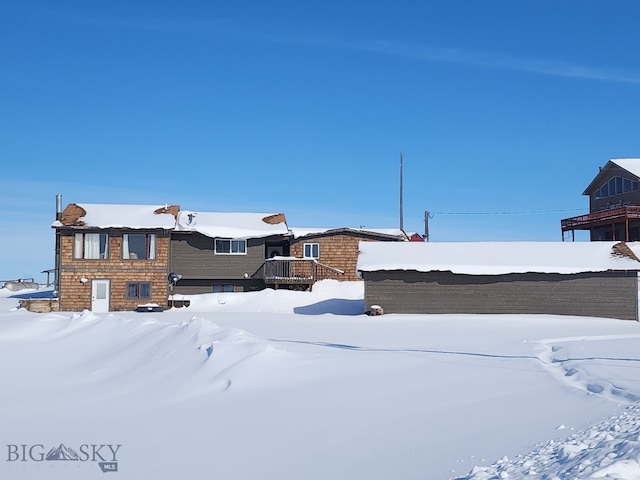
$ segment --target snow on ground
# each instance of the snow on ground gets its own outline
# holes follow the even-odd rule
[[[363,315],[362,284],[325,281],[309,292],[266,291],[242,294],[211,294],[190,297],[192,306],[158,313],[115,312],[97,315],[87,311],[35,314],[16,308],[17,300],[0,289],[0,437],[0,479],[102,479],[103,469],[118,467],[108,478],[131,479],[219,478],[230,479],[325,479],[330,478],[483,480],[505,478],[578,479],[613,478],[626,480],[639,478],[640,325],[636,322],[559,316],[477,315]]]

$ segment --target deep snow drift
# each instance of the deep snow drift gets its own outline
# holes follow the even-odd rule
[[[97,315],[87,311],[35,314],[16,309],[17,301],[0,290],[0,411],[1,453],[0,479],[73,479],[102,478],[103,469],[119,479],[231,478],[292,479],[360,478],[447,479],[541,478],[545,479],[640,478],[637,400],[640,396],[640,327],[637,322],[557,316],[362,315],[362,284],[325,281],[309,292],[267,291],[243,294],[212,294],[191,297],[191,307],[156,313],[117,312]]]

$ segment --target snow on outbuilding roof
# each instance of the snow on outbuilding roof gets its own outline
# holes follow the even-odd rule
[[[238,239],[261,238],[273,235],[286,235],[289,231],[284,214],[280,213],[215,212],[180,211],[176,231],[195,232],[214,238],[231,238]]]
[[[180,207],[176,205],[142,205],[120,204],[79,204],[71,203],[64,209],[59,220],[54,221],[51,227],[61,227],[66,226],[96,228],[117,228],[148,229],[153,228],[174,229],[176,221],[176,216]]]
[[[636,254],[640,255],[640,247],[637,243],[611,242],[436,242],[429,243],[411,242],[394,243],[360,242],[359,246],[360,252],[357,264],[357,272],[367,272],[385,270],[410,270],[423,272],[436,271],[450,271],[456,274],[485,275],[499,275],[513,273],[551,273],[570,274],[616,270],[640,270],[640,262]]]

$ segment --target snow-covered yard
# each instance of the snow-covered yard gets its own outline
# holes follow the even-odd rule
[[[636,402],[640,397],[640,324],[631,321],[553,316],[443,316],[391,315],[370,318],[362,314],[362,284],[324,281],[311,292],[266,291],[242,294],[212,294],[192,297],[191,306],[160,313],[117,312],[97,315],[90,312],[36,314],[14,309],[18,302],[0,289],[0,411],[1,479],[102,479],[103,469],[118,468],[108,478],[129,479],[213,478],[218,479],[467,479],[520,478],[567,479],[612,478],[629,480],[640,478],[640,417]]]

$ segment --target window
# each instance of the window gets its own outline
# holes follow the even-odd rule
[[[151,298],[151,282],[128,282],[126,286],[127,292],[127,298],[136,298],[147,299]]]
[[[214,246],[216,254],[246,254],[246,240],[230,239],[215,239],[215,243]]]
[[[213,293],[233,293],[234,291],[234,285],[232,284],[214,284],[213,283],[212,288]]]
[[[603,186],[594,193],[594,196],[596,200],[604,199],[610,197],[636,191],[638,191],[638,182],[630,179],[617,176],[610,178]]]
[[[76,233],[74,237],[74,259],[108,259],[108,235],[100,233]]]
[[[320,256],[320,247],[319,243],[306,243],[302,246],[304,247],[303,252],[303,257],[306,258],[311,258],[318,259]]]
[[[135,233],[137,234],[123,234],[122,247],[122,259],[128,259],[153,260],[156,258],[156,234]]]

